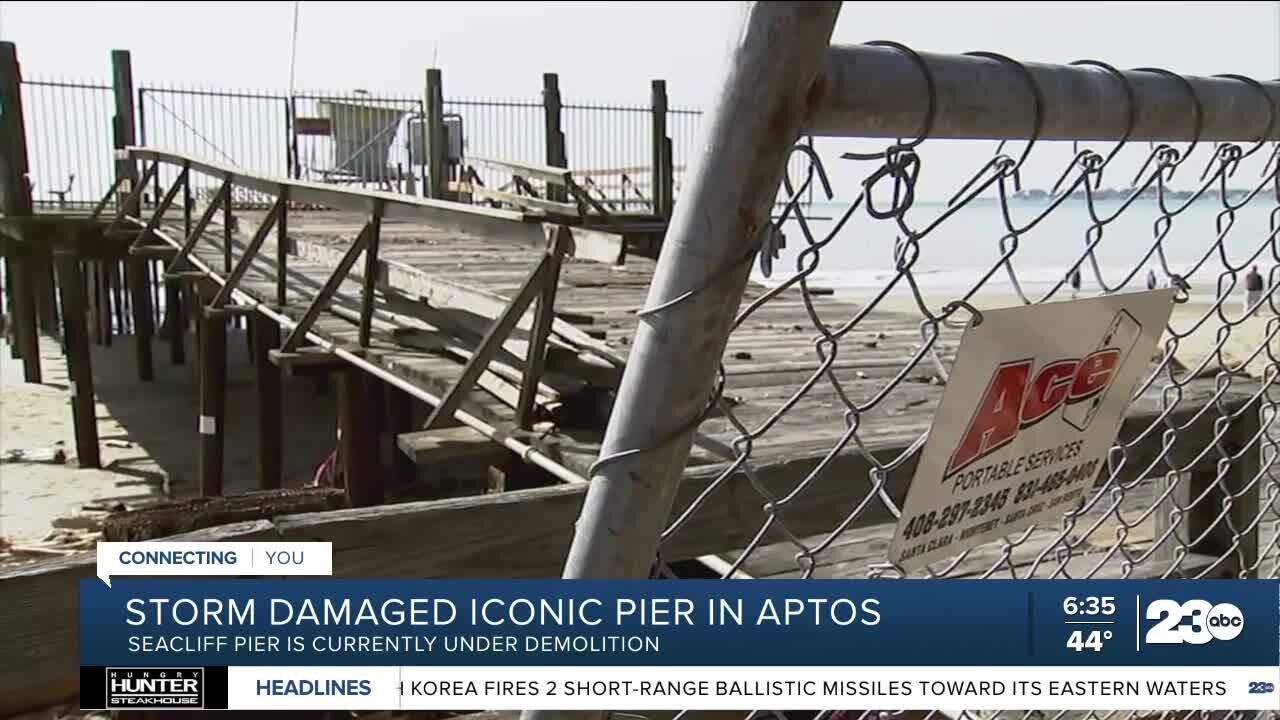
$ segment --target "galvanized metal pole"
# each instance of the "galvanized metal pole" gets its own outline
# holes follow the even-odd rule
[[[641,319],[601,449],[601,459],[635,450],[641,451],[601,465],[586,496],[564,572],[565,578],[631,578],[647,576],[689,454],[694,429],[689,421],[702,413],[749,275],[750,263],[742,261],[768,224],[790,150],[822,82],[819,75],[841,3],[805,3],[756,2],[746,5],[724,72],[721,93],[708,118],[701,153],[668,230],[647,299],[647,308],[663,308]],[[566,717],[602,717],[602,713],[525,712],[524,720],[548,720]]]
[[[1261,81],[1266,97],[1252,83],[1229,77],[1174,77],[1145,70],[1122,70],[1124,81],[1104,68],[1087,65],[1059,65],[1027,62],[1023,64],[1043,98],[1042,140],[1116,141],[1125,135],[1130,111],[1127,87],[1132,90],[1136,113],[1130,141],[1189,142],[1195,138],[1196,98],[1203,109],[1200,141],[1253,141],[1267,132],[1273,104],[1280,108],[1280,82]],[[804,128],[808,134],[819,136],[910,138],[918,133],[931,105],[927,79],[913,57],[889,46],[838,45],[829,49],[824,70],[827,81]],[[918,52],[936,86],[932,100],[934,116],[930,137],[956,139],[1028,138],[1035,126],[1036,102],[1025,74],[1012,64],[980,56]],[[1280,118],[1276,119],[1270,139],[1280,138]]]

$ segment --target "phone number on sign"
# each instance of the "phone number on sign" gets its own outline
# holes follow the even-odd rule
[[[963,521],[976,521],[991,513],[1003,510],[1011,499],[1015,506],[1041,496],[1051,494],[1066,486],[1092,476],[1100,461],[1095,459],[1066,468],[1062,468],[1037,479],[1025,481],[1015,488],[1006,488],[952,504],[942,509],[920,514],[908,521],[903,532],[903,538],[909,540],[936,531],[945,530]]]

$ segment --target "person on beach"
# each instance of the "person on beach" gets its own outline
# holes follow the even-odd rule
[[[1247,275],[1245,280],[1246,290],[1246,299],[1244,309],[1246,313],[1260,301],[1264,287],[1264,281],[1255,264]]]
[[[1071,296],[1073,300],[1077,298],[1081,287],[1081,275],[1078,267],[1072,269],[1069,275],[1069,282],[1072,289]]]

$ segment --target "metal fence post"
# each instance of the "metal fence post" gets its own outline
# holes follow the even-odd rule
[[[701,157],[671,222],[645,305],[659,310],[642,316],[601,449],[600,462],[586,497],[564,572],[565,578],[622,578],[647,576],[690,450],[693,431],[689,421],[700,416],[708,400],[733,319],[748,280],[752,245],[767,227],[789,153],[812,101],[840,4],[835,2],[793,4],[756,2],[745,8],[718,97],[708,119]],[[526,720],[546,720],[566,714],[525,713]]]
[[[565,578],[644,578],[649,572],[692,445],[692,420],[700,416],[711,394],[715,374],[748,279],[752,246],[768,225],[789,153],[819,88],[820,72],[841,3],[752,3],[745,6],[717,99],[706,122],[702,152],[667,232],[645,305],[659,310],[642,316],[600,452],[600,460],[584,502],[563,574]],[[525,711],[523,720],[604,716],[598,712]]]

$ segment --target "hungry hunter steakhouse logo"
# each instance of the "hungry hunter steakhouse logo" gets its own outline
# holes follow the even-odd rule
[[[949,461],[944,479],[1011,442],[1021,430],[1042,421],[1062,407],[1068,424],[1082,432],[1092,416],[1092,407],[1077,417],[1066,418],[1070,409],[1091,400],[1095,408],[1119,367],[1122,355],[1121,348],[1107,347],[1098,350],[1082,359],[1061,359],[1047,363],[1031,378],[1035,359],[1024,359],[1002,364],[995,370],[979,405]]]

